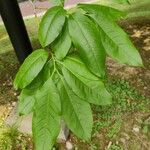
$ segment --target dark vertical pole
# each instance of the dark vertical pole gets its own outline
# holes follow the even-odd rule
[[[27,33],[23,19],[19,8],[17,0],[0,0],[0,13],[4,23],[7,31],[9,35],[10,39],[15,50],[17,56],[20,63],[22,63],[27,56],[32,52],[32,47]]]

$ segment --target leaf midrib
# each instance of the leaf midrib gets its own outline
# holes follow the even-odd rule
[[[72,74],[78,78],[75,73],[71,71],[71,69],[66,66],[68,65],[63,64],[63,66],[69,70]],[[77,75],[80,76],[90,81],[100,81],[98,79],[96,80],[91,80],[88,78],[86,78],[86,77],[79,74]],[[70,59],[77,62],[77,63],[81,63],[80,62],[75,60],[75,59],[70,58],[72,57],[67,57]],[[76,73],[77,73],[77,72],[76,71]]]
[[[92,89],[86,84],[76,76],[73,74],[69,69],[68,72],[69,70],[72,75],[72,77],[73,75],[75,79],[72,80],[79,80],[87,89],[88,87],[89,92],[90,90],[92,94],[93,92],[93,96],[95,92],[96,94],[95,89]],[[74,93],[75,94],[76,94],[76,96],[80,97],[82,100],[87,102],[89,101],[84,100],[81,96],[77,95],[74,91],[72,90]],[[98,93],[97,95],[102,99],[103,98],[101,94]],[[100,80],[97,81],[102,82]],[[91,79],[90,81],[92,81]],[[104,88],[105,88],[105,87],[104,86]]]
[[[94,16],[94,19],[98,24],[101,29],[111,41],[116,45],[116,44],[119,49],[122,49],[121,46],[116,43],[116,41],[115,42],[114,39],[109,36],[109,34],[105,31],[105,29],[103,29],[103,25],[102,24],[100,24],[100,22],[97,21],[97,19],[95,19],[96,16],[94,13],[93,15],[88,15],[93,18],[92,16]],[[130,55],[128,53],[122,53],[125,54],[125,56],[127,55],[127,57],[129,57],[131,59],[135,60],[137,62],[137,60],[133,58],[135,58]],[[107,17],[106,15],[105,17]],[[97,13],[98,14],[98,13]],[[99,15],[98,16],[99,16]],[[124,48],[123,49],[124,49]]]
[[[76,19],[72,16],[74,19],[74,20],[80,28],[80,30],[84,38],[85,39],[88,46],[92,51],[91,50],[93,57],[94,57],[96,61],[95,61],[97,65],[97,67],[98,65],[100,70],[101,68],[99,65],[95,56],[95,54],[93,50],[93,47],[91,46],[86,38],[85,34],[84,36],[84,31],[82,31],[82,29],[78,21],[76,21]]]
[[[82,128],[82,131],[83,131],[82,135],[84,134],[84,135],[86,135],[86,131],[85,132],[83,126],[81,125],[81,123],[80,123],[80,119],[78,118],[78,115],[76,114],[75,108],[73,107],[72,101],[70,99],[72,99],[72,98],[70,98],[70,95],[68,93],[64,81],[62,80],[63,84],[64,84],[64,87],[69,99],[69,101],[75,113],[76,117],[79,123],[80,123],[80,126]],[[72,91],[70,88],[69,90],[71,90],[75,96],[79,97],[74,93],[74,91]],[[66,83],[67,84],[67,83]],[[68,85],[67,86],[68,86]]]
[[[40,58],[42,61],[43,63],[43,60],[44,62],[43,57],[45,55],[39,57],[39,58],[35,59],[35,60],[30,66],[24,73],[21,77],[20,80],[18,82],[19,84],[21,79],[22,81],[22,77],[23,79],[24,77],[27,73],[32,67],[35,63],[36,65],[37,60],[38,62]],[[33,80],[32,78],[31,83]],[[22,84],[21,84],[22,86],[24,85]]]
[[[53,135],[51,131],[49,129],[50,126],[46,123],[49,122],[49,117],[52,116],[50,117],[56,121],[54,117],[49,113],[49,110],[50,108],[55,112],[53,108],[52,106],[51,108],[50,101],[51,103],[50,98],[49,92],[47,95],[46,93],[43,97],[47,96],[46,97],[45,101],[46,100],[44,103],[46,103],[42,105],[46,105],[46,111],[45,109],[46,113],[46,117],[44,119],[43,117],[44,125],[43,123],[44,129],[46,132],[48,131],[50,135]],[[43,143],[42,141],[43,145],[42,147],[44,148],[44,141]],[[45,133],[44,136],[45,137],[47,137]],[[53,142],[53,141],[54,140],[50,141]]]
[[[49,26],[47,30],[46,36],[44,42],[45,40],[44,45],[46,42],[46,40],[50,29],[54,20],[58,14],[62,9],[60,7],[57,12],[53,17]]]

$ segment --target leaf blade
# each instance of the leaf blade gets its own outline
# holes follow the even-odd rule
[[[64,59],[63,63],[66,69],[63,68],[62,72],[67,83],[73,91],[76,94],[81,98],[84,100],[97,105],[106,105],[111,104],[112,100],[112,98],[108,91],[106,89],[102,81],[97,77],[88,71],[86,67],[81,60],[76,57],[73,57],[69,56],[71,57],[66,57],[66,59]],[[76,69],[77,67],[78,69],[78,70]]]
[[[103,47],[99,41],[100,37],[99,31],[97,27],[94,22],[93,22],[87,17],[80,13],[74,13],[69,19],[69,32],[72,40],[77,49],[79,49],[78,51],[80,56],[84,62],[90,70],[92,72],[98,76],[101,77],[99,76],[103,77],[105,74],[105,58],[106,58],[104,49],[103,48]]]
[[[34,113],[33,118],[33,126],[32,128],[33,132],[33,136],[35,143],[36,150],[51,150],[55,142],[60,130],[60,112],[61,110],[60,105],[60,101],[58,92],[51,78],[49,78],[41,88],[36,96],[36,100]]]
[[[39,40],[42,46],[45,47],[52,43],[58,36],[60,33],[65,22],[65,18],[66,12],[63,8],[59,6],[55,6],[55,7],[50,8],[46,13],[42,19],[39,27],[39,32],[38,34]]]
[[[100,28],[101,37],[102,43],[108,55],[112,57],[112,58],[116,60],[120,63],[127,64],[133,66],[143,66],[142,60],[138,51],[134,46],[130,40],[127,35],[114,21],[109,19],[107,12],[100,11],[98,5],[80,5],[81,8],[89,13],[88,15],[94,19],[96,21]]]
[[[14,85],[15,89],[19,89],[18,88],[22,89],[24,88],[32,82],[33,80],[39,73],[42,69],[48,58],[48,52],[44,51],[46,50],[40,49],[35,51],[27,57],[21,67],[20,67],[18,72],[14,80]]]
[[[88,141],[89,140],[91,136],[93,120],[92,117],[92,113],[90,107],[90,106],[87,102],[83,101],[73,93],[73,92],[69,87],[63,78],[62,80],[61,78],[62,85],[60,89],[61,93],[61,99],[63,99],[62,104],[62,113],[65,121],[67,125],[76,136],[80,138]]]
[[[22,93],[20,94],[18,99],[19,99],[17,111],[20,115],[27,115],[31,113],[32,112],[33,112],[35,102],[35,98],[36,94],[43,84],[47,79],[45,78],[44,77],[49,75],[50,77],[49,73],[48,72],[42,73],[45,71],[43,70],[48,70],[47,67],[48,69],[47,63],[49,62],[47,62],[44,67],[44,68],[32,82],[20,92]]]
[[[63,29],[62,33],[52,44],[52,49],[53,49],[55,54],[57,58],[61,60],[62,59],[66,56],[71,46],[71,40],[68,29],[68,25],[67,20],[66,22]]]
[[[109,16],[109,19],[115,21],[120,19],[126,16],[126,13],[125,12],[115,8],[108,6],[103,5],[89,4],[78,4],[78,8],[84,9],[87,13],[94,14],[95,14],[95,8],[97,11],[97,13],[101,13],[102,16],[102,13],[100,12],[105,12],[105,14],[108,18]]]

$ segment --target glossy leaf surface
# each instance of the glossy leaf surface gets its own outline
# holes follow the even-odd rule
[[[14,85],[15,89],[19,89],[18,88],[22,89],[24,88],[32,82],[33,80],[39,73],[42,69],[47,60],[49,55],[47,54],[49,53],[42,49],[40,49],[35,51],[27,57],[22,65],[19,70],[16,76],[14,81]]]
[[[60,103],[60,98],[57,90],[51,78],[49,78],[42,87],[39,91],[36,96],[35,109],[33,117],[33,122],[32,126],[33,130],[33,137],[35,144],[35,146],[36,150],[51,150],[56,140],[60,130],[60,110],[61,112]]]
[[[61,34],[60,35],[52,44],[52,50],[54,50],[54,52],[57,58],[59,59],[63,59],[67,54],[71,46],[71,39],[69,33],[68,27],[68,23],[66,22]]]
[[[127,35],[114,21],[110,20],[109,13],[105,12],[107,11],[100,10],[98,5],[81,5],[80,7],[84,10],[88,12],[89,16],[93,18],[98,24],[100,28],[100,32],[102,41],[102,43],[108,55],[117,60],[118,62],[126,64],[133,66],[143,66],[142,60],[138,51],[134,46],[130,40]]]
[[[60,33],[62,29],[65,22],[65,18],[66,12],[63,8],[59,6],[55,6],[55,7],[50,8],[46,13],[42,19],[42,20],[39,27],[39,39],[42,46],[45,47],[52,43],[58,36]]]
[[[62,110],[62,114],[65,121],[67,125],[76,136],[80,138],[88,141],[91,137],[92,128],[93,122],[91,109],[89,104],[86,102],[82,100],[74,93],[65,81],[64,79],[61,79],[62,85],[60,90],[61,92],[61,96]]]
[[[84,62],[90,70],[92,72],[98,76],[99,76],[103,77],[105,74],[105,52],[103,47],[100,41],[101,37],[100,38],[99,30],[93,21],[92,21],[86,16],[80,13],[76,13],[72,15],[71,15],[69,19],[69,32],[71,36],[72,40],[78,51],[80,56]]]
[[[94,104],[101,105],[106,105],[111,104],[112,99],[111,96],[106,89],[102,81],[97,77],[92,74],[87,68],[81,60],[77,57],[66,57],[66,58],[63,62],[64,65],[66,69],[63,69],[63,74],[66,81],[70,87],[74,92],[75,93],[84,100]],[[76,69],[77,68],[79,69]]]

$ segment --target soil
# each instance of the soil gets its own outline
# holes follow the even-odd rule
[[[146,21],[142,22],[124,22],[120,24],[130,36],[134,44],[140,52],[144,63],[145,68],[133,67],[127,67],[129,66],[119,64],[113,60],[109,58],[107,60],[107,65],[108,73],[110,78],[115,76],[119,78],[127,80],[131,85],[146,97],[150,99],[150,21]],[[98,148],[94,148],[93,144],[88,144],[78,140],[72,134],[69,140],[74,144],[72,145],[77,145],[79,150],[96,150],[94,149],[103,150],[108,149],[111,145],[116,144],[116,145],[121,144],[124,150],[150,150],[150,144],[149,137],[141,132],[140,133],[141,126],[139,126],[139,120],[147,119],[150,115],[150,112],[133,112],[129,114],[128,113],[123,116],[123,120],[124,122],[121,128],[119,133],[115,139],[112,138],[111,140],[105,136],[105,131],[102,131],[93,136],[92,141],[98,145]],[[0,109],[5,111],[0,111],[0,116],[4,121],[13,106],[13,103],[17,101],[18,94],[14,89],[12,85],[14,77],[19,67],[17,59],[13,51],[11,52],[0,55]],[[65,149],[64,147],[59,149]]]

